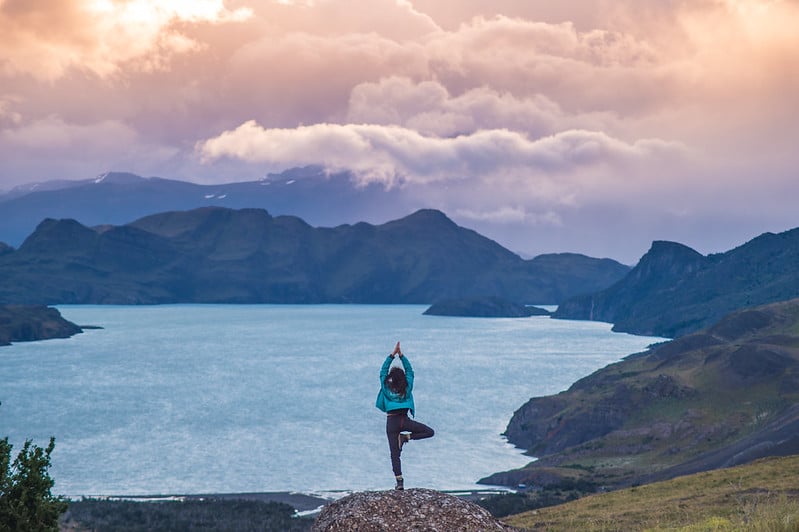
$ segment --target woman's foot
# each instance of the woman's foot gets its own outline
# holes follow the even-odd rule
[[[397,490],[404,490],[404,481],[402,476],[396,476],[396,484],[394,489]]]
[[[410,434],[400,433],[398,436],[399,448],[400,452],[402,451],[403,445],[409,441],[410,441]]]

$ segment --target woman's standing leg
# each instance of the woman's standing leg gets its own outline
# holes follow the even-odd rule
[[[396,481],[395,489],[401,490],[404,489],[404,481],[401,469],[401,461],[400,456],[403,444],[410,440],[417,440],[429,438],[434,435],[434,431],[431,427],[410,418],[405,414],[387,415],[386,430],[389,445],[392,467]],[[403,435],[403,431],[411,433]]]
[[[395,489],[404,489],[401,467],[400,453],[401,451],[399,439],[401,431],[403,430],[403,418],[407,419],[406,415],[388,415],[386,423],[386,432],[389,445],[392,468],[396,481]]]

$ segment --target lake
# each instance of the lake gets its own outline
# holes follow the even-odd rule
[[[393,481],[385,432],[385,415],[374,407],[380,365],[398,340],[415,370],[416,419],[436,429],[434,439],[408,443],[402,455],[406,486],[446,490],[477,489],[476,480],[495,472],[520,467],[532,460],[500,436],[514,411],[531,397],[557,393],[587,374],[662,339],[611,333],[609,324],[541,318],[497,319],[424,316],[425,305],[166,305],[162,306],[58,306],[64,317],[78,324],[103,326],[68,339],[18,344],[0,349],[0,436],[8,435],[17,452],[26,438],[44,447],[51,435],[57,437],[51,473],[56,482],[54,493],[71,496],[224,493],[267,491],[325,492],[392,488]]]

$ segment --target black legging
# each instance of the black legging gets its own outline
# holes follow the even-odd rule
[[[417,440],[433,437],[435,431],[430,427],[408,417],[407,412],[387,414],[386,431],[389,443],[392,468],[395,476],[402,476],[401,468],[400,452],[398,436],[402,432],[410,432],[410,439]]]

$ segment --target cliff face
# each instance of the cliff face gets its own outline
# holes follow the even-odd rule
[[[598,485],[619,486],[750,461],[756,458],[799,450],[799,299],[734,312],[710,328],[655,347],[597,371],[555,396],[533,398],[515,412],[505,432],[509,440],[540,459],[523,469],[489,477],[483,482],[514,485],[520,482],[556,484],[566,478],[583,478]]]
[[[799,278],[796,274],[796,266],[799,262],[799,228],[779,234],[766,233],[739,247],[722,254],[704,256],[680,244],[665,242],[655,242],[649,251],[624,279],[604,290],[565,301],[554,314],[555,318],[596,320],[614,323],[614,331],[669,337],[679,337],[715,323],[724,315],[738,309],[799,297]]]
[[[507,532],[515,529],[493,518],[489,512],[477,505],[450,495],[427,489],[416,488],[403,491],[362,492],[348,496],[325,506],[316,519],[312,528],[312,532],[348,532],[357,530],[363,532],[407,531],[422,530],[434,532],[487,532],[492,531]]]

